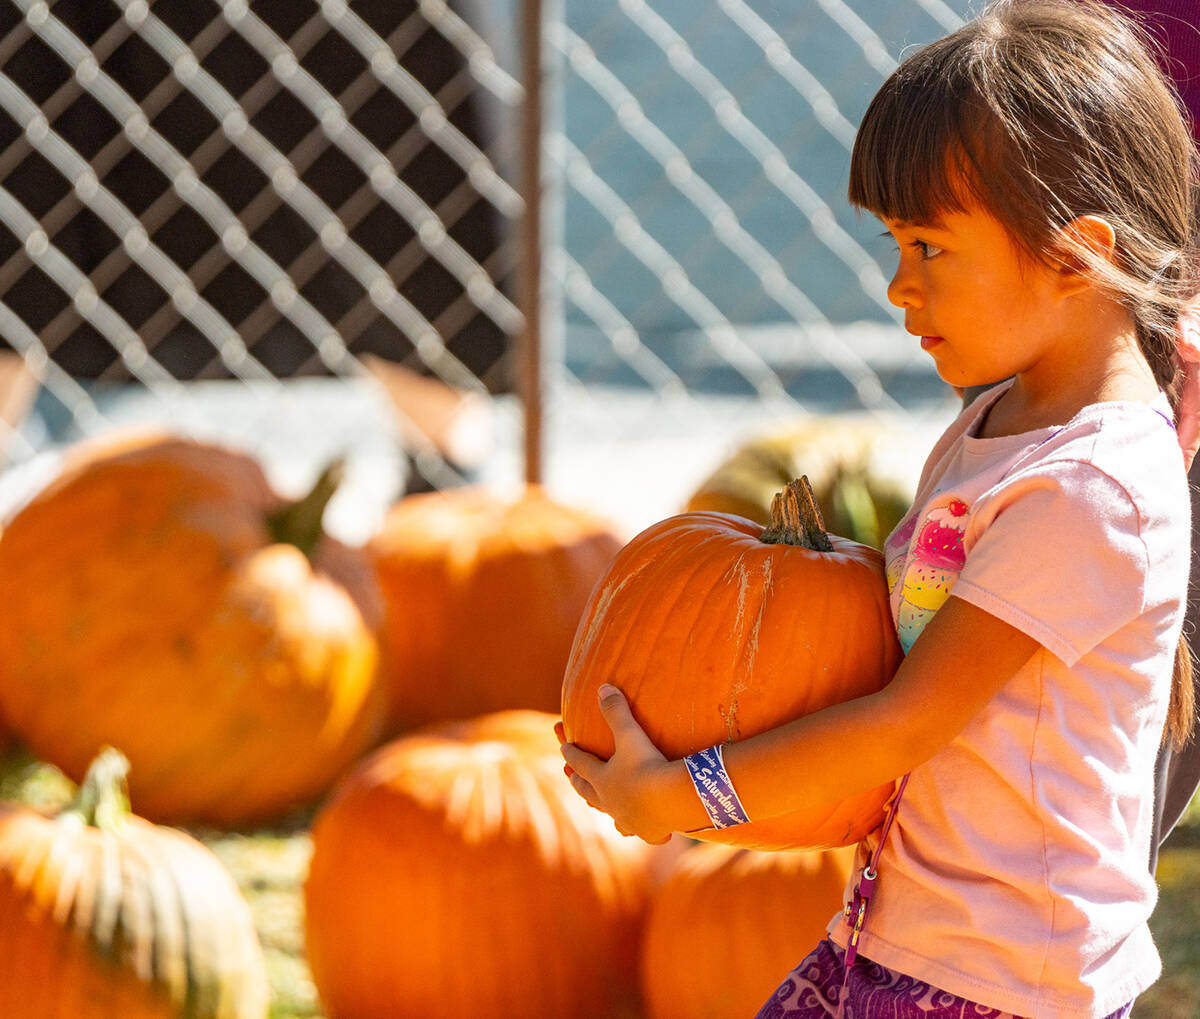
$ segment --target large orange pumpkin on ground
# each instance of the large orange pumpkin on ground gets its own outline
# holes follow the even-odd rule
[[[622,543],[611,524],[591,514],[557,502],[538,486],[528,486],[514,499],[475,486],[410,496],[395,504],[368,546],[387,608],[383,633],[384,677],[391,701],[391,731],[398,732],[425,723],[519,708],[558,712],[563,673],[578,620],[593,586]]]
[[[225,826],[269,817],[319,796],[375,739],[384,708],[377,676],[379,597],[363,555],[322,535],[320,520],[334,481],[324,476],[307,499],[289,505],[272,490],[256,460],[232,450],[179,438],[141,436],[72,453],[62,474],[18,513],[0,536],[0,588],[11,593],[0,616],[0,707],[17,736],[35,753],[78,782],[101,745],[119,746],[132,763],[131,795],[137,813],[157,821],[199,821]]]
[[[612,735],[598,708],[596,690],[609,681],[624,692],[639,723],[662,752],[673,760],[720,742],[734,742],[822,708],[877,691],[890,680],[902,656],[892,624],[882,558],[877,550],[842,538],[825,536],[809,490],[794,482],[776,501],[773,522],[766,530],[744,518],[711,512],[684,513],[652,525],[622,549],[596,588],[580,622],[564,679],[562,709],[566,739],[605,759],[612,753]],[[829,848],[855,843],[880,824],[893,786],[889,784],[825,806],[719,830],[707,830],[694,837],[756,849]]]
[[[76,802],[53,819],[27,807],[0,803],[0,1015],[22,1019],[177,1019],[265,1019],[270,987],[250,911],[233,880],[208,848],[179,830],[157,827],[129,813],[124,791],[125,761],[112,750],[100,754],[85,780]]]
[[[701,844],[681,855],[654,896],[648,918],[641,959],[642,988],[648,1019],[746,1019],[755,1015],[786,976],[825,936],[827,923],[842,907],[842,895],[854,862],[853,847],[823,852],[760,852],[713,844]]]
[[[305,895],[308,960],[329,1019],[393,1019],[398,1016],[450,1019],[471,1015],[524,1019],[619,1019],[636,1016],[638,948],[653,867],[665,850],[617,835],[610,819],[587,806],[567,783],[552,726],[557,716],[535,711],[508,711],[469,720],[441,723],[399,738],[375,752],[344,781],[316,819]]]

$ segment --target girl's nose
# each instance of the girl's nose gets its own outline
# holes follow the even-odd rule
[[[887,294],[889,301],[898,307],[915,309],[922,306],[923,300],[918,286],[912,272],[902,262],[897,268],[887,289]]]

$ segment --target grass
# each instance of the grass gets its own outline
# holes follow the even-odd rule
[[[272,993],[270,1019],[314,1019],[323,1015],[304,955],[304,915],[302,888],[311,850],[311,839],[306,825],[298,822],[280,829],[245,834],[195,833],[215,854],[232,874],[249,904],[263,950]]]
[[[1176,830],[1169,836],[1161,852],[1156,875],[1159,883],[1159,900],[1151,921],[1151,928],[1163,962],[1163,974],[1159,981],[1139,998],[1132,1019],[1195,1019],[1200,1010],[1200,868],[1200,794],[1190,804]]]
[[[248,901],[264,951],[272,993],[270,1019],[322,1019],[323,1014],[304,956],[302,887],[311,850],[309,830],[314,811],[296,813],[272,828],[250,832],[191,831],[210,848],[230,872]],[[1158,874],[1161,897],[1150,924],[1164,964],[1163,977],[1137,1001],[1133,1019],[1196,1019],[1200,992],[1200,796],[1161,852]],[[56,769],[33,760],[17,749],[0,756],[0,799],[20,801],[52,813],[66,803],[75,789]]]
[[[1162,852],[1157,874],[1160,886],[1160,898],[1151,925],[1163,962],[1163,977],[1137,1001],[1133,1019],[1196,1019],[1200,998],[1200,836],[1196,829],[1184,829],[1180,834],[1188,834],[1173,847],[1170,839]]]

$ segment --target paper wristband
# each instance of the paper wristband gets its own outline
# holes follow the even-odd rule
[[[722,744],[717,744],[711,747],[686,756],[684,760],[697,793],[714,827],[719,829],[746,823],[750,820],[741,804],[723,763]]]

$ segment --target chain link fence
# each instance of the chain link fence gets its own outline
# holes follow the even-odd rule
[[[61,445],[118,424],[152,421],[236,442],[262,454],[282,484],[301,483],[321,458],[351,452],[346,531],[367,531],[387,501],[406,488],[521,478],[521,412],[514,389],[524,318],[516,302],[522,199],[520,181],[519,1],[205,0],[7,0],[0,13],[0,333],[13,352],[0,362],[0,437],[10,476],[35,477]],[[959,25],[967,0],[800,0],[784,5],[746,0],[575,0],[544,8],[545,152],[541,202],[546,241],[542,294],[546,391],[547,482],[635,524],[671,509],[686,487],[737,437],[785,414],[855,410],[903,416],[902,406],[944,411],[946,392],[904,336],[884,293],[890,257],[871,224],[844,203],[845,173],[857,118],[903,49]]]
[[[953,408],[946,393],[885,297],[894,256],[873,218],[855,213],[844,197],[855,128],[868,102],[906,47],[931,40],[962,24],[966,0],[801,0],[787,4],[724,0],[699,5],[681,0],[616,0],[601,5],[568,4],[566,18],[547,25],[548,40],[561,63],[565,129],[550,138],[551,161],[566,184],[564,243],[553,264],[553,278],[565,296],[564,391],[576,382],[585,394],[606,393],[621,413],[597,406],[589,427],[572,432],[572,463],[585,458],[594,477],[623,478],[635,489],[656,491],[661,509],[678,508],[699,476],[739,441],[782,418],[805,413],[865,412],[914,428],[914,458]],[[594,438],[581,458],[579,432]],[[637,442],[651,432],[658,444]]]

